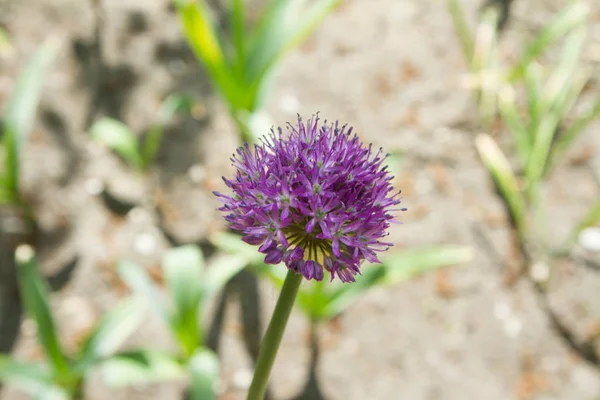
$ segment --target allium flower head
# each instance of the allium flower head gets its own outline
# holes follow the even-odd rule
[[[381,241],[394,217],[390,213],[400,201],[390,182],[393,178],[382,163],[385,158],[380,149],[374,153],[371,146],[364,146],[350,128],[337,124],[319,124],[318,117],[309,119],[305,125],[299,116],[297,126],[288,125],[288,135],[284,135],[281,128],[263,137],[261,145],[240,147],[231,159],[237,171],[234,179],[223,178],[227,186],[233,190],[233,197],[215,192],[225,204],[219,209],[228,213],[226,218],[231,228],[243,234],[242,240],[253,245],[259,245],[259,251],[265,254],[265,262],[271,264],[285,263],[288,268],[302,274],[308,279],[322,280],[325,268],[331,275],[331,281],[337,275],[342,282],[354,281],[363,260],[379,262],[375,252],[386,250],[393,244]]]

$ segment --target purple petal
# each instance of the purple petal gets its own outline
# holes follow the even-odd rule
[[[275,248],[271,250],[266,254],[264,261],[267,264],[278,264],[282,261],[283,257],[283,251],[277,248]]]

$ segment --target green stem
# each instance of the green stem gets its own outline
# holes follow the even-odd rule
[[[289,270],[286,277],[282,288],[270,322],[262,342],[254,375],[248,394],[247,400],[263,400],[272,367],[290,314],[300,285],[303,279],[302,275]]]

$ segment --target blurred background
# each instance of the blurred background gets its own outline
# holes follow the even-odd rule
[[[322,119],[350,124],[364,142],[383,147],[407,211],[399,215],[390,237],[395,245],[377,266],[366,266],[354,285],[304,283],[275,364],[268,395],[270,399],[434,399],[600,400],[600,94],[600,4],[593,1],[529,0],[178,0],[0,0],[0,399],[244,399],[249,386],[260,340],[277,298],[284,266],[265,266],[256,251],[227,230],[213,191],[228,191],[220,177],[234,174],[228,157],[244,142],[254,142],[271,128],[319,113]]]

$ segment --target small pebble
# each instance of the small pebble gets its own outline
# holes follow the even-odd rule
[[[550,277],[550,270],[549,266],[545,263],[541,262],[536,262],[531,266],[529,274],[531,278],[535,281],[539,283],[548,281]]]
[[[199,164],[195,164],[188,170],[188,174],[193,183],[199,183],[203,182],[206,178],[206,168],[203,166]]]
[[[494,305],[494,316],[499,320],[505,320],[510,316],[511,312],[510,308],[507,304],[503,302],[499,302]]]
[[[519,335],[522,330],[523,325],[521,320],[515,317],[511,317],[506,320],[504,327],[506,335],[511,338],[515,338]]]
[[[102,191],[104,187],[104,186],[101,180],[97,178],[90,178],[85,181],[84,186],[87,193],[93,196],[99,195]]]
[[[233,377],[233,384],[236,389],[245,390],[249,388],[252,381],[252,372],[247,369],[243,369],[236,371]]]
[[[590,227],[592,228],[587,228],[580,232],[578,240],[580,245],[585,249],[592,252],[600,252],[600,228],[596,227]]]
[[[281,100],[280,101],[280,109],[284,112],[291,114],[294,114],[298,112],[300,105],[300,103],[297,97],[293,95],[289,94],[282,96]]]
[[[147,256],[152,255],[155,251],[157,245],[157,241],[154,235],[150,233],[142,233],[136,237],[134,244],[135,251],[142,255]]]

